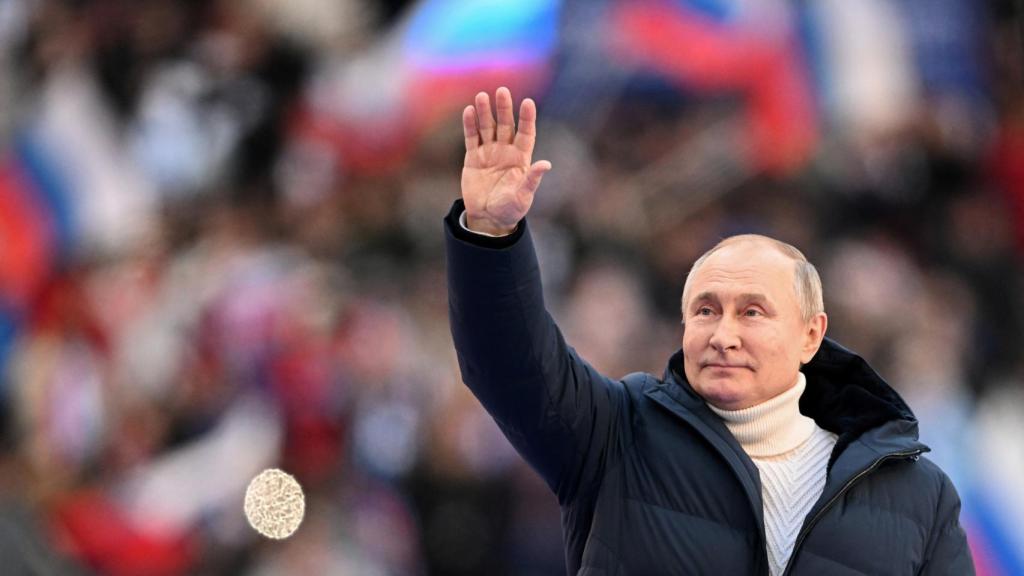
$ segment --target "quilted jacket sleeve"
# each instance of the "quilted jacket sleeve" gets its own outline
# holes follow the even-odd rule
[[[539,472],[563,504],[573,499],[581,488],[591,485],[600,477],[624,394],[621,384],[604,377],[586,363],[567,345],[544,305],[539,267],[525,219],[511,237],[483,238],[463,230],[457,221],[464,208],[459,199],[445,220],[448,294],[451,330],[463,379],[522,456]]]
[[[921,576],[953,576],[974,575],[975,571],[971,554],[967,541],[966,535],[959,522],[961,505],[959,496],[949,478],[944,475],[943,484],[938,507],[935,526],[929,540],[926,563],[920,572]]]

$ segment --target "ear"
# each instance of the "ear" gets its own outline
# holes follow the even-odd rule
[[[803,346],[801,352],[801,364],[807,364],[814,356],[817,352],[824,338],[828,322],[827,316],[823,311],[813,316],[807,323],[805,327]]]

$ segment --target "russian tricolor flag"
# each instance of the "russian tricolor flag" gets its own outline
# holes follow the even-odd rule
[[[68,198],[65,179],[49,160],[44,148],[28,133],[23,133],[15,141],[7,155],[0,158],[0,374],[4,370],[8,353],[13,345],[20,323],[32,301],[64,260],[68,257],[75,232],[74,217]]]
[[[28,136],[23,135],[17,141],[12,153],[0,161],[0,299],[8,306],[22,306],[38,290],[61,259],[67,254],[72,234],[71,216],[62,178],[53,170],[39,146]]]
[[[378,171],[392,168],[404,160],[422,134],[438,122],[452,116],[482,90],[494,91],[498,86],[509,86],[516,94],[535,93],[550,75],[550,60],[557,47],[561,0],[426,0],[415,5],[394,30],[359,58],[325,72],[313,83],[305,106],[295,114],[293,127],[299,139],[322,143],[336,150],[349,170]]]
[[[784,172],[798,167],[810,157],[817,137],[817,125],[812,86],[804,59],[792,9],[782,2],[745,2],[726,0],[617,0],[611,10],[611,29],[615,31],[608,48],[623,62],[648,68],[676,82],[685,89],[701,92],[736,93],[747,99],[751,153],[759,168],[774,172]]]

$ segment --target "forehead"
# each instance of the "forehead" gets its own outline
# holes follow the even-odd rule
[[[795,301],[794,279],[795,269],[794,261],[766,242],[754,241],[745,241],[723,247],[711,254],[695,272],[689,292],[692,297],[707,291],[721,298],[743,294],[757,293],[764,294],[767,298],[778,301]]]

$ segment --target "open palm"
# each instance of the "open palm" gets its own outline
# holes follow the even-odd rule
[[[512,95],[506,87],[497,89],[495,96],[496,121],[492,113],[489,96],[484,92],[477,94],[474,105],[467,106],[463,113],[463,125],[466,142],[466,153],[461,181],[462,193],[466,208],[468,226],[471,230],[498,235],[510,234],[529,210],[543,174],[552,168],[547,160],[531,163],[536,134],[536,105],[529,97],[521,103],[518,131],[515,124]]]

